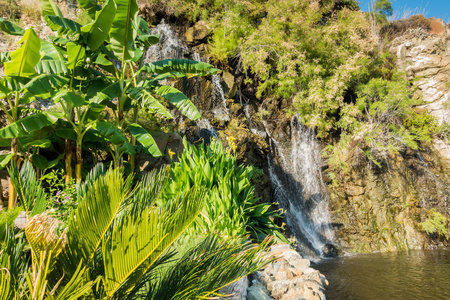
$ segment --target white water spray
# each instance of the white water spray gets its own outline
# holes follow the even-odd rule
[[[278,164],[274,164],[269,157],[269,168],[271,180],[275,189],[275,198],[286,211],[287,224],[296,236],[301,248],[305,254],[316,254],[323,255],[323,247],[327,244],[331,244],[335,239],[328,207],[328,195],[321,174],[321,149],[313,130],[305,127],[294,116],[291,120],[291,133],[289,149],[282,147],[280,142],[268,133],[279,158]]]

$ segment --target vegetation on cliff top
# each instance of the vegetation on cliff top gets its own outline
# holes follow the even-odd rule
[[[287,99],[292,103],[286,113],[299,115],[301,122],[316,129],[317,135],[329,144],[326,151],[332,171],[345,170],[348,161],[352,155],[363,155],[376,164],[392,153],[397,153],[407,148],[417,149],[429,142],[432,136],[444,132],[429,114],[416,108],[423,103],[415,91],[413,83],[395,69],[396,58],[383,49],[382,39],[394,37],[397,31],[405,30],[404,26],[425,27],[427,23],[416,17],[416,21],[405,24],[397,22],[392,25],[387,23],[386,16],[392,14],[391,2],[383,0],[375,1],[372,14],[359,11],[357,0],[300,0],[286,1],[280,0],[253,1],[241,0],[221,1],[149,0],[155,9],[165,10],[167,14],[181,15],[193,21],[200,19],[206,20],[212,29],[209,45],[210,52],[217,61],[229,62],[247,75],[246,80],[257,87],[256,97],[267,99]]]

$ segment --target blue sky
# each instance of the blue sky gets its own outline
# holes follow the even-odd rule
[[[424,13],[425,16],[428,17],[442,18],[445,22],[450,23],[450,0],[391,0],[393,3],[394,15],[395,19],[400,19],[407,15],[412,15],[420,13]],[[368,3],[372,1],[369,0],[359,0],[361,10],[366,11],[368,10]]]

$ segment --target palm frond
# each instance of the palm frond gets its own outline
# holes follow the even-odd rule
[[[165,272],[160,280],[154,281],[151,291],[146,295],[146,299],[205,299],[206,297],[217,296],[216,292],[220,289],[261,268],[269,262],[265,250],[268,240],[257,246],[247,243],[243,244],[236,240],[222,240],[217,236],[209,236],[202,242],[187,252],[180,260],[176,261],[170,269]]]
[[[5,226],[5,238],[0,248],[0,299],[9,300],[20,294],[20,290],[23,288],[25,279],[24,275],[27,271],[29,261],[23,254],[23,252],[25,245],[24,239],[20,237],[16,239],[13,228],[7,225]]]
[[[50,251],[52,251],[53,258],[57,257],[61,252],[65,246],[66,242],[64,231],[59,237],[58,230],[61,226],[62,222],[50,216],[46,213],[41,213],[43,214],[36,215],[29,220],[25,228],[25,234],[30,245],[33,262],[37,262],[42,260],[41,254]],[[49,264],[48,268],[51,270],[54,264]],[[53,263],[56,263],[56,260],[52,260]]]
[[[86,177],[84,182],[80,182],[76,187],[78,200],[84,197],[89,189],[90,189],[95,181],[96,180],[101,176],[105,175],[107,170],[105,165],[101,163],[99,163],[93,167],[90,171]]]
[[[18,169],[15,163],[11,164],[13,165],[7,169],[10,176],[12,182],[14,186],[17,191],[19,199],[22,203],[26,211],[28,216],[33,216],[41,213],[45,211],[46,207],[46,201],[47,195],[44,189],[41,185],[31,164],[27,161],[25,161],[19,173]]]
[[[87,191],[70,221],[68,226],[67,237],[67,246],[62,256],[64,260],[64,265],[73,269],[67,270],[71,276],[76,271],[73,267],[78,265],[78,263],[82,258],[86,264],[90,263],[102,241],[105,234],[110,227],[129,191],[131,183],[131,179],[124,180],[118,168],[114,170],[108,170],[104,176],[100,176],[92,182],[92,186]]]
[[[114,226],[111,238],[103,242],[103,254],[105,266],[105,286],[107,294],[121,299],[133,289],[140,279],[155,262],[180,236],[192,223],[198,215],[203,205],[203,201],[204,192],[196,191],[192,190],[186,194],[174,199],[164,207],[160,208],[155,206],[144,209],[138,217],[131,215],[125,219],[121,226]]]
[[[166,184],[168,177],[168,168],[164,168],[159,171],[158,170],[154,170],[146,174],[136,187],[131,196],[124,206],[124,211],[128,214],[136,214],[140,213],[143,209],[152,207],[153,205],[160,197]]]

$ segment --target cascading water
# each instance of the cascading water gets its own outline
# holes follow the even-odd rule
[[[177,36],[169,24],[165,23],[164,18],[156,27],[150,30],[150,34],[160,34],[160,39],[158,43],[149,47],[146,53],[145,62],[151,62],[166,59],[183,58],[189,53],[188,49]]]
[[[275,190],[275,200],[285,209],[287,224],[296,237],[301,251],[306,255],[313,256],[327,256],[323,248],[332,244],[334,240],[334,233],[332,229],[328,207],[328,196],[325,185],[322,179],[320,167],[321,163],[320,146],[312,129],[307,128],[300,123],[297,118],[293,117],[290,124],[291,128],[291,133],[289,147],[285,147],[270,134],[266,125],[266,130],[271,142],[272,157],[278,157],[276,164],[269,156],[269,165],[270,177]]]
[[[145,58],[145,62],[151,62],[165,59],[188,58],[198,61],[205,62],[205,59],[198,53],[189,51],[188,47],[185,46],[174,30],[163,19],[157,26],[150,31],[151,34],[160,34],[160,42],[148,48]],[[222,120],[230,120],[229,112],[226,105],[226,98],[222,87],[220,75],[216,74],[212,76],[213,96],[211,100],[210,109],[213,113],[215,118]],[[195,90],[197,89],[199,78],[193,78],[189,88]]]
[[[209,142],[213,139],[218,139],[219,136],[217,132],[207,119],[201,119],[196,122],[198,133],[198,135],[207,143],[211,143]]]
[[[224,120],[229,120],[229,112],[226,105],[226,100],[224,92],[221,84],[221,80],[219,75],[216,74],[212,76],[212,81],[214,98],[213,109],[212,111],[214,115],[217,119]]]

